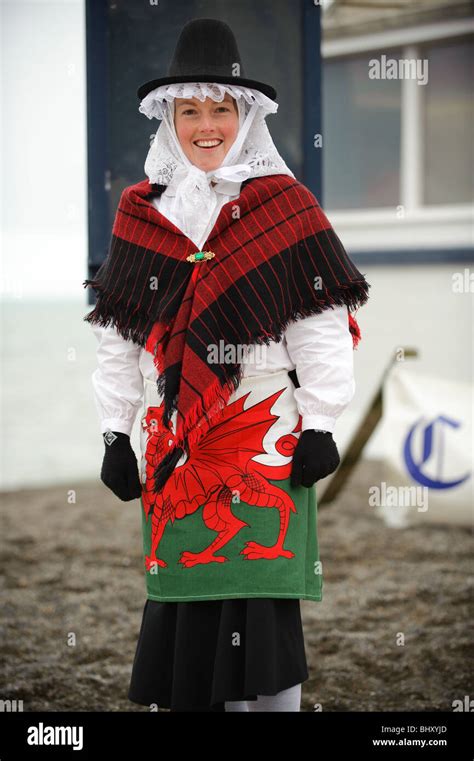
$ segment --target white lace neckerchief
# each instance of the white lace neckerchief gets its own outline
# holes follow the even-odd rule
[[[139,110],[150,119],[155,118],[162,120],[149,149],[144,168],[150,182],[168,186],[169,194],[173,195],[172,206],[172,215],[187,236],[199,237],[200,229],[204,230],[217,202],[216,190],[224,188],[228,192],[234,182],[236,191],[240,183],[248,178],[275,174],[294,176],[276,149],[265,121],[266,116],[277,111],[279,105],[257,90],[238,86],[213,83],[182,83],[161,86],[150,92],[140,103]],[[236,100],[239,114],[239,133],[219,168],[205,172],[189,161],[180,144],[174,125],[174,112],[175,98],[197,98],[203,102],[207,96],[218,102],[222,102],[227,91]]]

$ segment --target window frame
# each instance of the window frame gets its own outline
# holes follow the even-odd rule
[[[408,262],[410,253],[416,262],[443,261],[474,261],[473,238],[474,204],[468,203],[426,205],[422,203],[423,177],[422,91],[415,79],[401,79],[400,197],[400,203],[397,207],[367,208],[344,210],[324,208],[345,244],[359,261],[385,263]],[[395,50],[404,60],[422,57],[421,45],[432,42],[441,42],[470,36],[474,31],[474,19],[460,19],[338,39],[323,41],[321,47],[322,62],[347,58],[373,51],[374,55],[390,55],[390,50]]]

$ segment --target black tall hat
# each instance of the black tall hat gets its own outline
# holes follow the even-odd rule
[[[139,87],[137,94],[140,101],[152,90],[162,85],[185,82],[214,82],[222,84],[240,85],[258,90],[271,99],[276,100],[276,90],[271,86],[245,77],[244,69],[236,40],[231,28],[224,21],[202,18],[189,21],[181,31],[168,72],[167,76],[149,81]],[[238,71],[238,76],[232,73]]]

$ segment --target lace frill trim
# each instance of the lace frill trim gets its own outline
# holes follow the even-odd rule
[[[160,86],[151,91],[140,103],[139,111],[150,119],[155,118],[162,120],[164,115],[163,102],[171,103],[175,98],[190,98],[195,97],[203,102],[208,97],[217,102],[223,102],[226,92],[236,99],[243,98],[250,105],[257,103],[261,106],[265,113],[276,113],[278,109],[278,104],[256,89],[216,83],[195,82],[197,83],[179,83]]]

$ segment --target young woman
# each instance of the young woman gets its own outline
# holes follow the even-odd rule
[[[187,24],[181,33],[167,77],[146,83],[138,91],[141,113],[162,120],[144,165],[148,179],[124,189],[115,221],[110,252],[94,280],[84,281],[99,293],[95,309],[84,318],[92,324],[99,342],[93,386],[106,448],[100,477],[122,501],[141,497],[145,580],[147,593],[128,695],[131,701],[183,711],[300,711],[301,683],[308,678],[299,600],[322,600],[322,577],[318,543],[315,482],[335,471],[340,459],[332,435],[337,419],[354,395],[353,351],[360,334],[350,311],[367,301],[369,284],[351,261],[313,195],[293,175],[275,148],[264,118],[278,109],[274,88],[245,77],[235,38],[226,23],[200,18]],[[140,469],[130,443],[130,432],[142,403]]]

